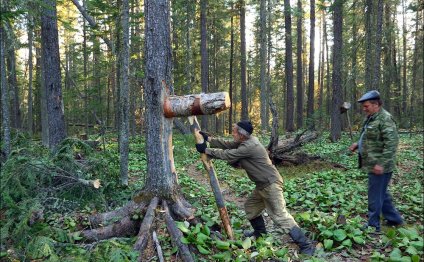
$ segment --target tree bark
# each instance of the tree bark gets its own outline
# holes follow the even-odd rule
[[[6,158],[9,156],[11,149],[10,122],[9,101],[9,95],[7,83],[6,78],[5,53],[5,48],[4,29],[3,24],[0,23],[0,80],[1,88],[2,122],[2,128],[3,134],[2,138],[3,142],[2,154],[4,154]],[[3,7],[0,7],[0,10],[3,11]]]
[[[368,90],[372,89],[372,83],[373,69],[372,65],[373,57],[372,47],[373,39],[373,29],[372,31],[373,25],[372,21],[373,13],[373,0],[366,0],[365,13],[366,11],[365,18],[365,31],[366,29],[365,38],[365,45],[366,49],[365,60],[365,86],[366,90]]]
[[[128,74],[129,70],[129,4],[128,0],[122,0],[122,13],[121,17],[122,35],[122,47],[120,55],[120,67],[121,71],[120,92],[119,96],[120,98],[119,110],[120,116],[119,140],[120,162],[120,176],[121,184],[127,186],[128,184],[128,166],[129,144],[129,80]]]
[[[231,103],[227,92],[221,92],[217,93],[213,93],[193,95],[179,96],[169,96],[165,98],[164,105],[164,114],[166,118],[179,117],[189,116],[194,115],[207,115],[214,114],[220,112],[229,108]]]
[[[310,19],[311,23],[310,28],[310,51],[309,55],[308,86],[308,94],[307,113],[307,117],[310,121],[309,128],[311,130],[315,129],[315,120],[313,116],[314,108],[314,100],[315,102],[314,95],[315,97],[314,90],[314,72],[315,60],[314,56],[315,52],[315,0],[310,0]]]
[[[201,8],[200,6],[201,15],[200,13],[201,33],[201,51],[200,49],[201,57],[201,82],[202,92],[207,93],[209,89],[208,82],[209,84],[209,66],[208,47],[208,43],[207,41],[208,37],[207,20],[207,16],[208,0],[201,0],[200,2]],[[201,124],[203,129],[208,130],[208,118],[205,114],[202,118]]]
[[[41,22],[42,22],[41,29],[42,56],[43,60],[44,86],[46,90],[47,107],[49,138],[49,148],[54,149],[66,136],[63,107],[63,102],[61,84],[61,80],[59,48],[57,23],[56,0],[42,0],[45,6],[42,11]]]
[[[240,68],[241,78],[241,119],[244,120],[248,120],[249,116],[248,113],[248,109],[247,86],[247,76],[246,61],[247,57],[246,52],[246,26],[245,17],[246,13],[245,0],[240,0],[239,5],[240,3],[240,36],[241,44],[240,48],[241,58]]]
[[[342,51],[342,36],[343,14],[343,0],[336,0],[334,4],[333,23],[334,38],[333,55],[333,63],[332,86],[332,94],[331,117],[331,129],[330,133],[331,139],[334,142],[341,138],[341,116],[339,108],[342,104],[342,72],[341,70],[343,62]]]
[[[34,129],[33,128],[33,117],[34,119],[33,110],[33,48],[33,22],[32,15],[28,14],[27,28],[28,36],[28,131],[30,136],[32,137]]]
[[[233,123],[233,103],[234,105],[233,96],[233,73],[234,53],[234,18],[233,11],[234,13],[233,6],[233,2],[231,5],[231,20],[230,31],[231,29],[230,38],[230,59],[229,64],[230,62],[229,81],[229,93],[231,104],[229,111],[229,118],[228,133],[232,133]]]
[[[383,0],[378,0],[377,9],[377,22],[376,26],[375,45],[375,54],[374,69],[373,71],[374,75],[372,83],[372,89],[375,90],[379,90],[380,85],[381,63],[381,47],[382,39],[383,9]]]
[[[267,21],[266,4],[266,0],[261,0],[260,3],[260,62],[260,110],[261,124],[261,128],[264,132],[268,127],[267,118],[266,119],[267,112],[266,114],[267,104],[267,92],[268,94],[267,85],[266,75],[267,61],[267,42],[266,27]]]
[[[297,5],[299,14],[297,16],[297,53],[296,58],[297,56],[296,79],[297,77],[296,84],[297,93],[296,95],[297,99],[296,108],[296,120],[298,129],[302,128],[303,124],[303,96],[304,92],[303,73],[303,63],[302,59],[303,53],[302,47],[303,49],[302,39],[303,35],[302,34],[302,24],[303,16],[302,1],[298,0]]]
[[[293,111],[294,106],[293,83],[293,69],[292,46],[292,36],[291,13],[292,11],[290,5],[290,0],[284,0],[284,6],[285,28],[285,63],[286,85],[286,123],[285,127],[286,131],[290,132],[294,131],[294,119],[293,121],[294,109]]]

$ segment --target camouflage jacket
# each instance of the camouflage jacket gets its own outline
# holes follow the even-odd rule
[[[255,184],[256,188],[260,190],[277,181],[283,182],[282,178],[275,166],[272,163],[265,148],[256,137],[252,136],[248,140],[241,142],[227,141],[217,138],[210,138],[210,144],[211,148],[206,149],[205,153],[213,158],[225,160],[232,164],[236,164],[245,170],[248,176]]]
[[[362,150],[360,156],[360,165],[364,171],[371,173],[374,166],[377,164],[384,168],[383,172],[385,173],[392,172],[395,168],[395,157],[398,144],[398,136],[396,124],[391,114],[382,108],[381,107],[380,111],[374,114],[365,120],[364,125],[365,129],[362,141]]]

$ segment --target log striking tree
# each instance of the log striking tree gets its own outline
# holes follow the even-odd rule
[[[173,96],[172,78],[171,69],[172,69],[170,31],[170,9],[168,0],[157,0],[153,1],[147,0],[145,4],[145,41],[146,69],[144,86],[146,106],[146,140],[147,176],[144,188],[135,194],[134,200],[118,210],[93,216],[90,220],[94,229],[82,231],[82,235],[88,240],[92,241],[116,236],[135,235],[139,231],[137,243],[134,247],[140,254],[139,261],[143,260],[144,249],[146,245],[146,239],[151,238],[156,209],[161,208],[165,211],[165,221],[174,244],[178,247],[180,255],[183,261],[194,261],[187,246],[180,240],[181,234],[176,227],[174,218],[193,221],[193,210],[190,204],[185,200],[180,191],[176,170],[174,165],[172,139],[172,127],[173,117],[209,114],[213,114],[228,108],[230,104],[228,93],[221,93],[181,96]],[[144,212],[145,206],[148,206],[143,222],[131,219],[133,212]],[[121,220],[102,228],[95,228],[106,223],[115,216],[121,217]]]

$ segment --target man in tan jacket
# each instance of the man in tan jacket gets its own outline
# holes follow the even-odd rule
[[[246,171],[249,178],[255,183],[256,187],[249,196],[244,205],[247,219],[249,220],[254,230],[253,232],[245,235],[258,237],[262,234],[266,234],[265,222],[262,216],[262,212],[265,208],[277,228],[287,232],[299,247],[302,254],[313,255],[315,248],[309,239],[304,234],[286,208],[286,203],[283,194],[283,181],[281,176],[278,171],[272,163],[265,148],[256,137],[252,136],[253,127],[250,121],[241,121],[234,125],[232,132],[234,141],[226,141],[221,139],[209,137],[206,133],[200,132],[205,141],[203,144],[196,144],[196,148],[200,153],[204,153],[213,158],[220,159],[228,161],[232,166],[236,165],[242,168]],[[210,143],[211,148],[207,148],[206,141]]]

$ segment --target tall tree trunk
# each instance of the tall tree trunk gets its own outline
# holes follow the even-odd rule
[[[240,63],[241,77],[241,119],[246,120],[249,118],[248,113],[248,109],[247,86],[247,75],[246,62],[247,58],[246,49],[246,23],[245,19],[246,11],[245,0],[240,0],[239,5],[240,3],[240,31],[241,45],[240,49],[241,55],[241,65]]]
[[[233,123],[233,103],[234,105],[233,96],[233,73],[234,53],[234,18],[233,11],[234,13],[233,4],[231,4],[231,20],[230,31],[231,29],[230,38],[230,59],[229,64],[230,62],[229,83],[229,93],[231,104],[229,111],[229,118],[228,133],[232,133]]]
[[[88,82],[87,84],[88,79],[87,66],[88,61],[87,40],[87,33],[86,20],[83,20],[83,76],[84,96],[84,111],[85,133],[88,138],[89,134],[89,115],[90,115],[88,107],[89,96],[88,87]],[[83,6],[85,10],[86,8],[86,0],[83,0]]]
[[[315,60],[314,56],[315,52],[315,0],[310,0],[310,19],[311,23],[310,28],[310,47],[309,62],[309,66],[308,75],[309,73],[308,82],[308,92],[307,115],[308,120],[309,118],[310,123],[309,128],[314,130],[315,126],[313,117],[314,107],[314,72]]]
[[[284,6],[285,28],[285,62],[286,86],[286,122],[285,129],[290,132],[294,130],[294,121],[293,117],[294,113],[294,104],[293,99],[294,101],[293,88],[293,69],[292,46],[292,36],[291,13],[290,0],[284,0]]]
[[[2,108],[1,106],[2,118],[2,141],[3,145],[2,152],[7,157],[9,156],[11,149],[10,121],[9,102],[9,93],[7,85],[6,75],[5,56],[5,45],[4,28],[2,23],[0,23],[0,73],[1,95],[1,102]],[[0,9],[2,12],[5,8],[1,5]]]
[[[385,38],[383,53],[384,57],[383,59],[384,63],[383,64],[384,68],[383,79],[383,88],[382,93],[384,97],[389,98],[391,97],[391,88],[393,80],[393,71],[392,54],[393,50],[392,41],[392,31],[393,25],[391,19],[391,14],[390,5],[386,3],[385,10],[385,29],[386,27],[385,34]],[[391,99],[386,99],[384,107],[388,110],[391,111],[392,104]]]
[[[330,133],[331,139],[334,142],[341,138],[341,119],[340,108],[342,104],[342,70],[341,70],[343,62],[342,43],[342,36],[343,14],[343,0],[337,0],[334,2],[333,25],[334,36],[333,57],[333,63],[332,86],[332,95],[331,118],[331,129]]]
[[[42,9],[41,24],[41,35],[44,82],[44,87],[46,90],[47,112],[49,136],[49,148],[54,149],[66,136],[64,117],[62,92],[61,85],[60,61],[57,23],[56,0],[43,0],[44,8]]]
[[[373,13],[373,0],[366,0],[365,13],[366,11],[365,18],[365,28],[366,32],[365,37],[365,46],[366,50],[365,59],[365,86],[366,90],[368,90],[372,89],[372,83],[373,69],[372,65],[373,59],[372,53],[373,54],[372,50],[373,36],[373,29],[372,31],[373,25],[372,21]]]
[[[177,192],[177,179],[174,165],[172,147],[172,118],[165,118],[163,107],[165,97],[173,93],[172,86],[171,70],[172,70],[170,34],[170,30],[169,26],[170,22],[169,4],[168,0],[147,0],[145,3],[145,56],[146,66],[145,85],[146,113],[146,151],[148,167],[145,190],[153,195],[161,196],[167,198],[172,198]]]
[[[10,114],[11,118],[11,127],[19,129],[21,128],[21,116],[19,94],[19,90],[18,85],[16,68],[15,41],[16,41],[12,26],[7,22],[4,23],[6,24],[5,28],[6,52],[8,84],[10,94],[11,106]]]
[[[357,44],[358,40],[357,29],[357,17],[355,16],[353,17],[352,26],[352,40],[353,44],[352,49],[352,61],[351,82],[351,99],[353,106],[352,110],[349,112],[352,120],[355,113],[356,115],[358,108],[358,103],[356,103],[357,99],[357,85],[356,81],[357,77],[357,53],[358,47],[359,45]],[[356,1],[355,1],[352,6],[353,11],[356,12]]]
[[[420,22],[419,17],[419,12],[421,12],[417,9],[416,13],[415,30],[415,37],[413,59],[412,77],[410,103],[410,110],[409,114],[410,118],[410,128],[412,129],[414,126],[416,117],[415,114],[415,99],[416,93],[419,93],[417,86],[417,78],[419,49],[419,40],[420,42],[419,35],[420,34],[419,27]],[[420,44],[424,46],[422,42]],[[422,35],[422,31],[421,29],[421,33]],[[421,78],[421,82],[423,81]],[[423,61],[422,59],[421,62]]]
[[[379,90],[381,69],[381,49],[382,37],[383,5],[383,0],[378,0],[377,11],[377,23],[376,27],[375,44],[375,52],[374,71],[373,69],[374,75],[372,85],[372,89],[375,90]]]
[[[260,62],[260,107],[261,127],[262,131],[267,130],[268,126],[266,115],[267,101],[266,96],[268,92],[267,87],[266,73],[267,63],[267,42],[266,27],[267,23],[266,19],[267,17],[266,4],[266,0],[261,0],[260,3]]]
[[[402,32],[403,52],[402,81],[402,114],[407,117],[407,99],[408,95],[407,76],[407,56],[406,37],[407,33],[406,31],[405,10],[405,2],[406,1],[402,0]]]
[[[325,14],[323,10],[321,13],[321,18],[320,37],[321,41],[320,48],[320,53],[319,70],[319,74],[318,72],[319,78],[319,82],[318,80],[319,86],[318,104],[319,112],[319,122],[322,123],[323,113],[324,108],[323,101],[324,82],[325,68],[325,63],[324,59],[325,55],[325,51],[324,46],[325,48],[324,35],[324,24]]]
[[[208,40],[207,20],[207,16],[208,0],[200,0],[201,7],[200,11],[201,11],[200,17],[201,29],[201,51],[200,49],[201,57],[201,82],[202,92],[207,93],[209,88],[208,86],[209,76],[209,66],[208,49],[208,45],[207,38]],[[204,116],[202,116],[201,127],[204,131],[208,129],[208,118],[205,114]]]
[[[119,140],[120,162],[120,174],[121,184],[127,186],[128,184],[128,165],[129,143],[129,83],[128,79],[129,63],[129,4],[128,0],[122,0],[122,13],[121,17],[122,21],[122,46],[120,58],[121,60],[120,70],[121,68],[120,95],[119,93],[120,99],[119,109],[120,117]]]
[[[272,42],[273,20],[272,12],[273,8],[273,1],[268,1],[267,10],[267,24],[268,22],[267,31],[267,38],[268,42],[267,51],[268,49],[267,56],[267,70],[266,74],[267,74],[266,80],[267,90],[268,91],[266,95],[266,113],[265,117],[266,119],[267,127],[269,130],[270,110],[270,103],[269,103],[272,90],[271,89],[271,67],[272,49]]]
[[[33,110],[33,57],[33,50],[32,52],[33,44],[33,25],[32,18],[31,14],[28,14],[27,28],[28,36],[28,89],[28,131],[30,136],[32,137],[33,133],[33,117],[34,119]]]
[[[186,28],[185,35],[186,51],[185,72],[186,79],[187,85],[185,92],[190,93],[192,92],[194,75],[192,63],[193,57],[192,49],[191,44],[191,40],[190,33],[192,28],[191,24],[192,24],[194,13],[193,15],[193,10],[192,3],[188,2],[186,4]]]
[[[297,60],[296,75],[297,79],[296,83],[297,91],[296,116],[297,122],[297,127],[298,129],[302,128],[303,124],[303,93],[304,95],[303,86],[303,69],[302,65],[303,61],[303,54],[302,50],[303,46],[302,41],[302,21],[303,17],[302,0],[298,0],[297,3],[298,10],[297,21]]]

